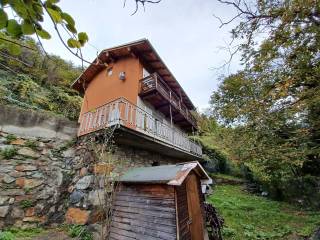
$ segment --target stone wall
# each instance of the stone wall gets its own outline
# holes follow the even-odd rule
[[[37,112],[33,110],[27,110],[12,106],[0,105],[0,130],[5,132],[9,132],[17,135],[29,137],[52,138],[56,138],[68,140],[76,137],[78,126],[77,122],[74,122],[64,118],[63,117],[51,116],[47,114]]]
[[[68,196],[68,185],[71,180],[70,176],[73,172],[72,168],[74,163],[71,159],[74,159],[66,149],[70,143],[64,140],[58,139],[20,137],[9,133],[0,132],[0,147],[1,151],[0,160],[0,228],[8,225],[23,226],[33,226],[39,223],[43,224],[51,221],[58,222],[63,219],[64,201]]]
[[[10,128],[6,127],[0,130],[0,229],[13,225],[17,227],[33,227],[39,225],[53,225],[65,222],[71,224],[93,224],[101,220],[104,214],[101,209],[101,203],[104,199],[105,190],[102,176],[110,171],[110,165],[97,161],[95,153],[88,142],[90,138],[75,139],[76,128],[69,128],[69,134],[61,134],[63,126],[55,130],[56,134],[52,134],[53,128],[49,126],[50,134],[25,131],[20,131],[24,128],[34,129],[40,121],[31,122],[28,114],[24,113],[29,122],[26,127],[23,123],[17,124],[14,120],[10,121],[10,116],[16,119],[17,115],[11,110],[6,111],[10,113],[0,119],[6,118],[6,124],[0,123],[3,127],[11,123]],[[132,167],[143,166],[150,166],[154,164],[170,164],[179,162],[179,160],[148,151],[127,146],[115,145],[107,157],[113,163],[112,170],[116,167],[116,172],[121,173]],[[40,118],[48,122],[64,122],[56,119]],[[36,113],[32,113],[33,118],[40,119]],[[46,125],[42,124],[43,129],[49,129]],[[76,123],[67,123],[71,125]]]
[[[0,227],[12,225],[18,226],[34,226],[38,224],[45,224],[60,223],[65,221],[69,223],[82,224],[93,223],[97,221],[97,217],[100,213],[95,210],[99,204],[99,196],[103,191],[102,187],[97,183],[98,179],[100,165],[96,163],[92,152],[85,143],[81,142],[68,141],[55,138],[51,139],[45,138],[23,137],[10,134],[4,132],[0,132],[0,147],[1,151],[0,160]],[[152,152],[137,149],[127,146],[116,146],[114,151],[110,156],[116,162],[122,163],[120,171],[124,171],[132,167],[141,166],[150,166],[155,162],[159,162],[162,164],[168,164],[176,162],[176,159],[167,158]]]

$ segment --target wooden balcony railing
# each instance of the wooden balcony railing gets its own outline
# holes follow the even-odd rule
[[[193,126],[196,126],[196,121],[195,119],[189,111],[187,107],[183,104],[181,97],[178,97],[157,73],[154,73],[140,80],[140,94],[145,95],[150,92],[156,90],[182,114],[186,120],[190,122]]]
[[[174,147],[198,156],[202,156],[202,148],[196,143],[190,140],[186,134],[177,130],[157,119],[142,109],[123,98],[120,98],[116,100],[105,104],[92,111],[84,113],[80,119],[80,128],[79,126],[78,136],[84,135],[104,128],[116,125],[121,125],[143,133],[173,146]]]

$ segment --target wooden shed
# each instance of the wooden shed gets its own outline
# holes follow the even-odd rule
[[[144,240],[173,240],[182,239],[203,240],[205,237],[203,198],[201,184],[206,184],[211,182],[210,178],[198,162],[191,162],[183,164],[136,168],[130,170],[122,176],[120,191],[116,193],[115,202],[115,209],[111,228],[110,239],[119,240],[131,240],[135,239]]]

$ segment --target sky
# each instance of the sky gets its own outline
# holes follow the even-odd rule
[[[214,17],[215,15],[227,20],[233,17],[235,13],[233,9],[219,3],[215,0],[163,0],[157,4],[147,4],[145,10],[141,7],[135,15],[131,16],[135,9],[134,0],[127,0],[125,8],[122,0],[63,0],[58,4],[62,9],[72,15],[75,20],[78,31],[85,31],[89,36],[89,43],[83,49],[84,58],[92,61],[100,50],[144,38],[149,39],[151,43],[184,89],[194,104],[200,111],[204,111],[209,106],[208,102],[212,93],[218,86],[218,79],[222,74],[226,75],[240,68],[239,57],[235,57],[228,68],[216,70],[226,62],[229,57],[228,52],[222,49],[230,40],[230,32],[233,24],[220,28],[219,20]],[[80,61],[70,54],[63,46],[55,34],[52,39],[42,42],[47,52],[58,55],[79,65]],[[51,21],[46,21],[44,27],[48,30],[53,31]]]

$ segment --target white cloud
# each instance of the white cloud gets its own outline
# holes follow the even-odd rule
[[[88,32],[91,44],[100,50],[131,41],[143,38],[148,38],[155,48],[197,107],[201,109],[207,107],[210,95],[217,85],[218,72],[209,69],[220,66],[228,57],[227,52],[218,51],[219,47],[224,46],[226,41],[230,40],[230,32],[232,25],[219,29],[219,21],[212,16],[215,14],[227,20],[235,15],[232,9],[220,4],[213,0],[163,0],[158,4],[146,4],[146,11],[141,7],[135,15],[131,15],[135,8],[132,0],[127,0],[127,5],[124,9],[122,0],[63,0],[60,5],[62,9],[69,13],[75,18],[78,30]],[[55,35],[52,40],[43,42],[45,47],[50,53],[59,55],[66,59],[81,63],[67,51]],[[93,60],[96,55],[97,50],[88,44],[84,50],[85,59]],[[231,66],[231,71],[239,68],[237,57]],[[48,23],[47,27],[52,28]]]

